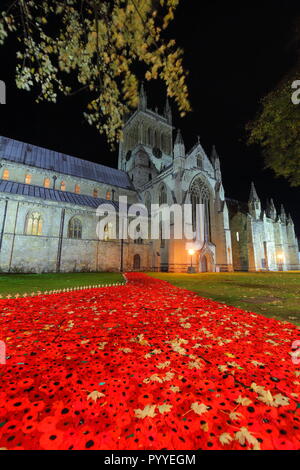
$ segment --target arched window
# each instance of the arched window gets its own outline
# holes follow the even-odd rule
[[[158,133],[155,129],[154,134],[154,147],[158,148],[159,146],[158,137]]]
[[[99,190],[95,189],[93,191],[93,197],[97,198],[98,196],[98,191]]]
[[[8,169],[4,169],[2,179],[5,180],[9,180],[9,171]]]
[[[211,241],[211,232],[210,209],[210,194],[209,190],[207,186],[202,179],[199,178],[193,182],[190,190],[190,194],[192,207],[192,217],[193,231],[197,230],[197,219],[199,218],[199,222],[204,224],[204,241]],[[199,210],[200,210],[199,205],[203,205],[203,211],[202,211],[204,218],[203,222],[199,217],[200,213]]]
[[[75,186],[75,192],[76,194],[80,194],[80,186],[81,185],[77,184]]]
[[[50,178],[45,178],[44,181],[44,186],[45,188],[49,188],[50,186]]]
[[[168,153],[166,151],[166,138],[164,134],[165,133],[161,133],[161,149],[164,153]]]
[[[160,231],[160,247],[163,248],[165,247],[165,240],[163,232],[163,225],[161,221],[160,223],[159,229]]]
[[[25,184],[30,184],[31,182],[32,176],[30,174],[26,174],[25,177]]]
[[[68,238],[75,239],[81,239],[82,237],[82,224],[80,220],[78,218],[74,217],[71,219],[70,219],[68,227]]]
[[[196,159],[196,164],[198,168],[202,169],[203,167],[203,160],[201,154],[197,154]]]
[[[25,234],[28,235],[41,235],[42,233],[42,222],[43,224],[42,218],[40,213],[36,212],[31,212],[27,214],[25,225]]]
[[[111,193],[112,192],[108,191],[106,193],[106,200],[111,200]]]
[[[104,241],[108,241],[112,239],[113,239],[113,225],[110,221],[109,223],[105,225],[104,230]]]
[[[159,205],[166,204],[167,202],[167,194],[165,186],[163,186],[165,185],[161,186],[159,194]]]
[[[150,126],[148,129],[148,137],[147,142],[150,147],[152,144],[152,134]]]
[[[60,190],[62,191],[66,191],[66,185],[64,181],[62,181],[60,186]]]
[[[135,270],[139,270],[141,267],[141,258],[139,254],[135,254],[133,260],[133,269]]]

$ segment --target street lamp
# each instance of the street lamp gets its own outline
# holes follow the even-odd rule
[[[189,249],[188,252],[191,257],[191,264],[188,268],[188,273],[194,273],[195,271],[195,269],[193,267],[193,255],[195,254],[195,250],[193,249]]]
[[[277,256],[279,266],[279,270],[282,271],[283,269],[284,258],[284,254],[283,253],[279,253]]]

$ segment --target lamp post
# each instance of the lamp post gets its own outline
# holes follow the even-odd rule
[[[191,257],[191,264],[188,268],[188,273],[195,273],[195,268],[193,266],[193,255],[195,254],[195,250],[193,249],[189,249],[188,252]]]
[[[279,267],[279,271],[283,271],[283,267],[284,257],[283,253],[279,253],[277,256]]]

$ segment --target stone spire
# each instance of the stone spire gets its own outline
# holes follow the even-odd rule
[[[215,163],[218,159],[219,161],[219,156],[217,152],[216,147],[217,146],[213,145],[211,155],[211,161],[214,167],[215,167]]]
[[[274,202],[272,198],[271,197],[270,202],[268,199],[267,204],[267,214],[271,219],[276,220],[277,214],[276,208]]]
[[[184,158],[185,156],[185,147],[183,139],[181,133],[181,132],[178,128],[177,134],[174,145],[174,159],[178,158],[179,157]]]
[[[143,82],[142,82],[139,95],[139,102],[138,109],[144,111],[146,110],[147,106],[147,96],[145,91]]]
[[[170,104],[168,97],[167,96],[166,100],[164,112],[164,115],[167,120],[168,123],[171,124],[172,124],[172,112]]]
[[[285,223],[287,220],[287,218],[285,210],[283,205],[281,204],[280,214],[280,218],[283,223]]]
[[[215,176],[218,181],[222,180],[221,173],[220,159],[216,149],[215,145],[213,145],[211,155],[211,161],[215,171]]]
[[[260,200],[257,194],[257,192],[254,184],[252,181],[251,186],[250,194],[249,198],[249,202],[259,201],[260,203]]]
[[[254,184],[252,181],[251,186],[250,194],[248,204],[249,210],[251,215],[255,217],[257,219],[259,219],[261,215],[261,202],[257,194],[257,192]]]
[[[288,219],[287,220],[288,224],[293,225],[294,225],[294,223],[290,213],[288,215]]]

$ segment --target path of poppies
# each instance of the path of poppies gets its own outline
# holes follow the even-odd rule
[[[193,293],[143,275],[129,273],[127,286],[111,287],[14,300],[0,300],[0,339],[7,342],[7,365],[0,365],[0,448],[13,449],[250,449],[300,449],[300,367],[293,364],[290,355],[292,342],[298,339],[300,331],[295,326],[204,299]]]

